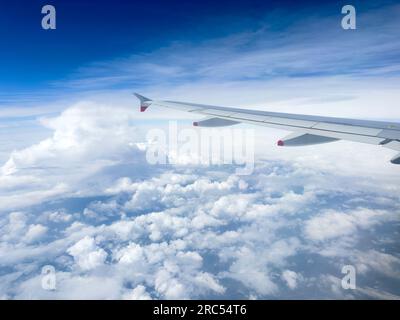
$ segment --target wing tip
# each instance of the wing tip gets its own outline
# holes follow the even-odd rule
[[[136,93],[132,93],[140,100],[140,112],[145,112],[147,108],[148,108],[151,103],[152,100],[141,95],[135,92]]]
[[[134,92],[133,94],[141,101],[139,102],[145,102],[150,101],[152,100],[148,98],[143,96],[144,95],[140,95],[139,93]]]

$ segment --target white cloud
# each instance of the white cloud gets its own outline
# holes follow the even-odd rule
[[[400,259],[394,255],[383,252],[380,252],[376,250],[370,250],[363,252],[359,251],[355,254],[353,259],[356,265],[356,269],[361,273],[365,273],[368,269],[380,273],[396,279],[400,279],[400,273],[399,269],[400,265]]]
[[[281,275],[282,279],[286,282],[287,286],[291,289],[296,289],[296,288],[298,284],[299,276],[296,272],[289,270],[284,270]]]
[[[41,276],[36,276],[22,282],[15,290],[16,291],[15,298],[20,299],[79,299],[77,300],[86,299],[116,299],[121,298],[121,289],[119,280],[117,278],[105,277],[86,274],[82,276],[64,272],[56,272],[56,291],[51,291],[42,289],[41,284]]]
[[[212,295],[221,297],[231,294],[228,279],[247,290],[245,296],[278,297],[282,289],[278,286],[281,278],[294,293],[306,283],[293,261],[304,253],[320,255],[326,259],[337,257],[348,259],[367,275],[379,269],[385,277],[398,277],[394,270],[398,262],[389,257],[379,258],[381,265],[374,265],[359,253],[347,249],[356,243],[356,239],[348,242],[345,238],[382,225],[389,221],[399,221],[395,209],[398,186],[387,184],[385,190],[376,187],[376,181],[387,178],[355,176],[356,180],[316,168],[312,169],[301,161],[294,159],[290,162],[257,161],[255,175],[239,178],[225,169],[184,167],[165,168],[155,167],[154,174],[137,179],[135,170],[128,176],[107,176],[93,173],[93,181],[101,181],[101,187],[90,193],[108,197],[89,201],[82,209],[67,210],[61,207],[56,210],[47,210],[37,216],[29,211],[4,212],[0,229],[3,242],[0,247],[2,265],[19,265],[30,259],[37,261],[27,272],[33,276],[26,280],[11,280],[2,293],[15,297],[25,297],[29,289],[35,297],[60,298],[157,298],[182,299]],[[41,264],[52,260],[60,270],[59,290],[50,294],[33,285],[33,279],[39,282],[34,270],[40,270]],[[340,195],[349,208],[343,211],[330,209],[330,195]],[[366,202],[388,209],[369,209],[358,206]],[[80,177],[72,184],[79,194],[83,191]],[[345,181],[352,193],[339,187],[333,180]],[[80,157],[83,166],[91,165],[90,154]],[[110,289],[109,293],[99,287],[103,280]],[[35,175],[37,182],[43,179],[43,170]],[[78,287],[86,284],[91,287],[79,292]],[[329,239],[341,239],[333,244]]]
[[[141,246],[134,243],[132,243],[122,249],[116,253],[116,259],[117,259],[119,263],[126,264],[137,264],[143,262],[145,258],[144,254],[143,249]]]
[[[93,179],[105,168],[118,164],[127,162],[134,163],[144,153],[134,146],[138,138],[136,129],[131,123],[134,114],[133,110],[84,101],[76,104],[62,112],[58,117],[42,119],[42,124],[54,131],[52,136],[24,149],[13,151],[8,160],[0,169],[0,189],[4,191],[0,197],[0,210],[25,207],[37,204],[53,198],[70,195],[75,193],[81,195],[86,192],[93,192],[93,180],[87,186],[85,179],[89,177]]]
[[[306,236],[310,239],[320,241],[355,234],[358,229],[363,229],[370,228],[387,220],[399,220],[400,217],[395,213],[388,212],[383,210],[375,210],[363,208],[356,208],[358,209],[348,212],[340,212],[332,210],[329,210],[318,215],[307,221],[306,221],[304,229]]]
[[[32,242],[38,240],[45,235],[48,229],[48,228],[42,225],[38,224],[32,224],[34,225],[30,225],[24,237],[24,240],[28,242]]]
[[[388,221],[397,221],[398,217],[395,212],[357,207],[358,203],[353,197],[346,198],[345,204],[354,208],[341,213],[330,210],[309,210],[314,206],[330,207],[325,195],[332,194],[330,180],[315,187],[315,180],[321,173],[288,166],[282,171],[273,163],[264,162],[257,168],[256,175],[244,178],[247,188],[240,188],[241,180],[224,170],[213,176],[213,167],[209,171],[185,169],[179,174],[179,168],[173,173],[163,173],[141,181],[130,178],[115,179],[113,183],[108,185],[108,199],[90,201],[80,212],[49,211],[37,216],[21,212],[14,212],[4,216],[0,252],[11,252],[1,258],[2,265],[16,265],[33,258],[37,261],[30,272],[35,276],[34,270],[40,270],[40,262],[52,261],[66,270],[60,270],[60,282],[57,292],[50,293],[33,286],[33,277],[22,281],[12,280],[3,293],[16,297],[24,297],[30,289],[35,297],[60,298],[156,298],[179,299],[205,297],[210,294],[222,297],[231,294],[228,279],[240,284],[248,292],[240,291],[247,296],[268,297],[279,297],[281,290],[278,284],[281,278],[292,291],[302,290],[304,284],[311,284],[301,274],[303,270],[294,262],[304,253],[320,255],[326,259],[334,257],[348,259],[367,275],[372,271],[378,270],[387,277],[397,277],[395,269],[398,262],[388,255],[377,258],[365,257],[358,252],[348,250],[349,243],[338,241],[334,243],[325,240],[335,239],[379,226]],[[39,224],[50,229],[47,224],[55,224],[61,233],[51,235],[57,240],[45,240],[32,247],[17,242],[31,227]],[[146,189],[152,190],[158,194],[150,206],[142,206],[139,215],[134,212],[140,205],[131,206],[127,212],[115,215],[109,213],[123,211],[136,195]],[[393,194],[384,192],[377,203],[382,206],[395,205]],[[110,291],[108,295],[104,289],[95,290],[105,278]],[[344,215],[346,229],[335,229],[330,226],[339,224]],[[86,284],[91,287],[78,293],[78,287]],[[15,237],[6,237],[7,230],[14,230]],[[302,186],[301,192],[291,190],[297,185]],[[102,223],[98,225],[98,216],[106,216]],[[368,260],[379,260],[381,265],[374,265]],[[326,231],[322,237],[316,226]],[[157,213],[151,210],[156,207],[161,208]],[[355,191],[363,189],[355,184]],[[342,196],[347,193],[334,190]],[[84,214],[90,209],[94,214]],[[319,246],[312,246],[316,239]],[[346,250],[339,250],[343,244]]]
[[[44,212],[41,216],[41,219],[44,219],[44,221],[49,221],[57,223],[66,223],[72,220],[72,215],[62,211],[46,211],[48,212]]]
[[[107,257],[107,253],[103,249],[98,247],[95,243],[94,238],[86,236],[86,237],[80,240],[68,249],[67,252],[74,257],[75,261],[82,270],[90,270],[98,267],[104,264]]]
[[[124,294],[124,299],[129,300],[151,300],[151,296],[147,292],[145,286],[141,285],[138,285],[130,292],[125,295]]]
[[[171,275],[171,273],[166,270],[162,269],[156,273],[155,278],[155,289],[159,294],[167,299],[188,299],[189,297],[187,290],[184,285]]]
[[[364,299],[368,298],[369,299],[400,300],[400,295],[395,295],[387,291],[369,287],[361,286],[357,285],[356,290],[344,290],[341,286],[341,278],[336,277],[332,275],[325,274],[318,278],[319,285],[326,285],[326,288],[333,294],[334,298],[339,299],[354,299],[359,298]]]

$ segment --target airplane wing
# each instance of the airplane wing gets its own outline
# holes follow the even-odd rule
[[[140,100],[140,111],[143,112],[151,105],[184,111],[192,113],[204,115],[204,119],[199,121],[193,122],[193,126],[206,127],[217,127],[228,126],[240,123],[247,123],[292,131],[292,133],[276,142],[278,146],[300,146],[317,144],[331,142],[339,140],[345,140],[378,145],[398,151],[400,151],[400,123],[363,120],[295,114],[250,110],[237,108],[206,105],[184,102],[156,100],[152,100],[135,93],[136,97]],[[400,153],[399,153],[391,159],[391,163],[396,164],[400,164]]]

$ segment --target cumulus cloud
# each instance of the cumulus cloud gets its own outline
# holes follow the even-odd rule
[[[399,222],[398,184],[385,176],[372,177],[346,173],[342,175],[323,165],[312,166],[299,157],[290,161],[258,158],[253,175],[237,177],[232,167],[198,167],[187,165],[149,167],[145,161],[143,148],[134,146],[137,138],[129,115],[111,115],[109,107],[81,103],[48,122],[55,132],[42,143],[13,153],[3,169],[2,181],[11,183],[2,187],[4,192],[0,222],[0,263],[10,271],[0,277],[2,282],[1,295],[10,298],[66,298],[181,299],[211,297],[255,297],[262,298],[285,297],[285,290],[300,298],[311,287],[325,297],[346,297],[339,287],[334,291],[326,289],[333,285],[329,280],[317,282],[318,274],[309,275],[306,260],[315,261],[322,273],[329,265],[334,277],[340,277],[341,264],[353,264],[368,284],[375,280],[369,275],[378,272],[386,279],[398,279],[396,251],[381,253],[382,240],[376,235],[384,232],[389,241],[395,241],[384,229]],[[41,268],[49,263],[56,268],[57,289],[49,292],[41,288]],[[362,250],[356,246],[361,242],[367,247]],[[338,198],[341,204],[332,209]],[[61,182],[64,187],[56,189]],[[384,288],[389,294],[392,289]],[[110,123],[104,121],[108,116]]]
[[[284,270],[281,275],[282,279],[286,282],[287,286],[291,289],[296,289],[299,278],[299,276],[296,272],[289,270]]]
[[[373,210],[365,208],[356,208],[358,209],[348,212],[338,212],[333,210],[329,210],[312,218],[305,223],[305,232],[307,237],[313,240],[321,241],[338,237],[355,234],[358,229],[370,228],[387,220],[393,220],[398,221],[400,217],[397,213],[383,210]]]
[[[135,144],[138,140],[136,128],[131,123],[133,116],[133,111],[90,102],[84,101],[76,104],[62,112],[59,116],[42,119],[42,124],[53,131],[52,136],[24,149],[13,151],[8,159],[0,169],[0,189],[3,193],[0,197],[1,210],[31,206],[56,197],[61,197],[66,195],[79,194],[92,191],[96,182],[92,181],[90,186],[85,185],[85,179],[91,177],[95,180],[95,175],[105,168],[122,163],[138,161],[139,150]]]
[[[27,242],[32,242],[39,239],[45,235],[48,229],[48,228],[42,225],[38,224],[33,224],[35,225],[30,225],[24,238]]]
[[[80,209],[70,212],[65,208],[36,215],[26,212],[11,212],[2,218],[2,251],[15,247],[12,254],[2,255],[2,265],[18,265],[29,259],[43,257],[27,271],[21,264],[21,268],[32,276],[19,281],[18,270],[5,282],[2,293],[11,297],[27,297],[28,291],[36,297],[59,298],[110,298],[141,299],[156,298],[179,299],[212,296],[221,297],[241,292],[246,297],[278,297],[285,292],[280,285],[282,281],[294,295],[313,286],[325,297],[347,295],[338,287],[335,293],[326,289],[332,284],[328,281],[317,284],[306,277],[307,269],[300,262],[303,256],[320,257],[337,269],[336,277],[341,275],[337,259],[355,265],[361,276],[366,277],[372,272],[380,271],[387,278],[399,277],[395,271],[398,262],[392,254],[376,252],[374,240],[379,242],[371,228],[377,228],[398,221],[397,209],[389,210],[390,206],[398,208],[390,193],[375,193],[378,209],[362,209],[354,197],[345,198],[345,204],[355,208],[332,211],[323,208],[330,207],[329,196],[334,191],[329,181],[315,185],[315,180],[320,173],[289,166],[284,169],[274,162],[263,162],[256,166],[256,175],[239,178],[229,171],[220,171],[216,176],[213,167],[207,171],[177,167],[173,172],[163,172],[151,178],[138,180],[133,177],[117,178],[103,190],[107,198],[91,200]],[[53,261],[57,271],[57,290],[49,293],[39,287],[41,262]],[[50,224],[61,232],[34,244],[24,243],[18,235],[25,235],[30,228],[33,235],[43,233],[41,226],[49,229]],[[368,256],[359,251],[350,250],[359,240],[330,242],[331,239],[345,239],[350,234],[357,234],[359,238],[368,239]],[[134,203],[133,199],[152,197],[145,190],[152,190],[155,196],[150,206],[147,201]],[[332,229],[332,224],[344,225],[343,229]],[[326,231],[322,236],[318,231],[317,224]],[[335,195],[343,197],[346,193],[335,190]],[[88,286],[85,290],[79,291],[79,286]],[[104,282],[108,290],[99,287]],[[364,190],[355,183],[356,190]],[[322,210],[312,210],[315,206]],[[380,261],[378,265],[370,261]]]
[[[72,246],[66,251],[73,256],[78,266],[83,270],[90,270],[100,266],[104,263],[107,257],[107,253],[103,249],[98,247],[95,243],[94,238],[87,236],[80,240]]]
[[[124,299],[129,300],[151,300],[151,296],[147,293],[146,288],[142,285],[138,285],[138,286],[134,288],[131,292],[125,295],[124,294]]]
[[[25,168],[40,166],[53,167],[59,167],[72,166],[87,160],[98,161],[115,159],[129,148],[129,144],[135,137],[135,127],[129,125],[129,122],[132,118],[132,114],[125,110],[103,105],[83,101],[78,103],[62,112],[61,115],[53,118],[44,118],[41,120],[42,124],[53,131],[52,137],[44,140],[39,143],[25,149],[16,151],[10,155],[10,159],[6,162],[2,168],[3,175],[9,175]],[[101,144],[102,148],[98,148]]]

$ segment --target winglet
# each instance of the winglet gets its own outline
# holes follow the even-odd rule
[[[145,97],[137,93],[134,93],[134,94],[140,101],[140,112],[144,112],[149,107],[151,103],[151,99]]]

